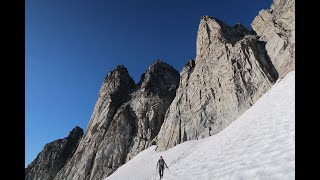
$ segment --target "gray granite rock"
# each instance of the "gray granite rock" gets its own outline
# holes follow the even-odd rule
[[[123,65],[119,65],[113,71],[109,72],[105,79],[99,92],[97,101],[94,108],[91,118],[86,131],[78,147],[73,156],[64,167],[60,170],[55,179],[59,180],[64,179],[80,179],[84,180],[90,178],[95,159],[101,143],[107,134],[112,123],[112,121],[119,107],[130,98],[129,93],[135,89],[135,84],[133,80],[128,73],[127,69]]]
[[[83,131],[80,127],[76,126],[69,134],[66,138],[56,140],[50,143],[46,144],[43,150],[37,155],[36,159],[29,164],[25,171],[25,180],[52,180],[61,169],[72,156],[80,140],[83,135]]]
[[[269,56],[279,75],[279,78],[283,78],[287,73],[295,69],[295,0],[274,0],[272,4],[270,9],[266,10],[261,10],[257,16],[252,23],[252,27],[259,37],[259,40],[265,42],[265,48]]]
[[[189,62],[184,68],[181,73],[180,84],[175,97],[166,114],[164,122],[156,139],[159,150],[164,150],[174,146],[182,142],[207,137],[219,132],[227,126],[259,99],[273,84],[277,78],[277,73],[264,49],[263,42],[259,42],[256,35],[252,34],[240,24],[230,27],[219,20],[208,16],[203,16],[200,23],[197,38],[197,53],[195,63]]]
[[[55,179],[101,179],[106,177],[112,173],[119,167],[137,154],[151,145],[154,138],[158,133],[163,122],[164,116],[174,97],[179,81],[179,72],[167,64],[161,61],[157,61],[151,65],[143,76],[136,87],[126,71],[122,68],[118,68],[109,74],[100,91],[98,100],[97,102],[85,135],[73,157],[59,173]]]

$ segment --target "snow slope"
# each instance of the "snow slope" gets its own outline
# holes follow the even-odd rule
[[[163,152],[155,152],[156,146],[152,146],[140,153],[127,163],[120,168],[104,180],[150,180],[159,179],[156,169],[156,164],[160,155],[162,155],[169,167],[170,173],[166,168],[163,180],[213,180],[261,180],[259,179],[278,180],[295,179],[295,71],[291,71],[287,76],[277,83],[250,108],[224,130],[217,134],[204,139],[185,142]]]

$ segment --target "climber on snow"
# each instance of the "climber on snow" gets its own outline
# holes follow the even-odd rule
[[[163,158],[162,157],[161,155],[160,158],[157,163],[157,168],[159,168],[159,170],[160,180],[163,176],[164,168],[164,164],[168,170],[168,167]]]

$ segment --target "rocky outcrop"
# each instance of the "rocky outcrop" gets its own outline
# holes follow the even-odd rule
[[[160,61],[157,61],[149,67],[142,80],[139,84],[141,84],[141,88],[139,90],[132,94],[132,100],[130,101],[130,105],[135,113],[136,119],[136,124],[137,128],[136,134],[133,139],[132,145],[126,159],[127,161],[134,157],[138,153],[152,145],[152,141],[156,136],[160,130],[162,124],[164,120],[165,114],[167,110],[175,96],[179,83],[179,72],[167,64]]]
[[[62,179],[89,179],[97,152],[102,141],[105,137],[118,108],[126,101],[130,98],[129,93],[135,88],[135,84],[133,80],[129,75],[127,69],[123,66],[119,64],[113,71],[109,72],[104,81],[100,90],[91,118],[84,136],[80,142],[78,147],[72,158],[68,162],[55,178],[59,180]]]
[[[184,67],[181,73],[180,84],[176,96],[166,114],[165,120],[157,137],[158,150],[164,150],[182,142],[206,137],[218,133],[233,121],[253,104],[270,88],[277,78],[277,73],[272,64],[267,54],[263,49],[263,44],[252,34],[244,27],[238,24],[233,27],[230,27],[219,20],[205,15],[201,20],[199,27],[197,38],[197,53],[195,63],[191,61]]]
[[[25,171],[25,180],[41,180],[45,179],[48,180],[52,180],[63,166],[64,166],[68,159],[70,159],[74,152],[77,146],[79,141],[83,135],[83,131],[80,127],[76,126],[72,130],[67,137],[63,139],[59,139],[50,143],[46,144],[44,148],[38,155],[34,161],[29,164]]]
[[[122,66],[111,72],[107,77],[100,91],[98,100],[97,102],[85,135],[73,157],[58,174],[55,179],[101,179],[111,174],[119,167],[138,153],[151,145],[154,138],[158,133],[163,122],[165,113],[174,98],[179,81],[179,72],[164,62],[157,61],[148,68],[147,72],[143,74],[139,83],[135,86],[132,79],[128,74],[126,69]]]
[[[282,78],[289,72],[295,68],[295,4],[294,0],[274,0],[270,10],[262,10],[252,23],[253,30],[251,33],[239,24],[231,28],[217,19],[207,16],[203,16],[200,23],[197,38],[197,50],[196,59],[194,67],[186,66],[181,74],[180,85],[177,91],[177,94],[166,114],[164,123],[156,139],[158,146],[158,150],[164,150],[185,141],[206,137],[219,132],[228,125],[246,110],[262,96],[272,85],[278,78]]]
[[[274,0],[269,10],[261,10],[257,16],[252,23],[252,27],[256,34],[260,37],[259,40],[265,42],[265,48],[268,54],[278,73],[280,78],[284,77],[287,73],[295,69],[295,0]]]

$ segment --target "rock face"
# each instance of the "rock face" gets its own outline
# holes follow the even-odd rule
[[[257,37],[249,32],[247,29],[240,25],[230,27],[219,20],[205,15],[201,20],[199,27],[197,38],[197,54],[195,62],[191,61],[185,66],[181,73],[180,84],[176,96],[166,114],[164,123],[157,137],[158,150],[164,150],[182,142],[206,137],[218,133],[233,121],[259,99],[273,84],[277,78],[277,73],[272,64],[266,52],[263,48],[263,42],[258,41]]]
[[[132,94],[132,100],[130,101],[130,105],[135,113],[137,134],[134,136],[133,141],[132,147],[131,147],[127,157],[127,161],[134,157],[137,154],[151,145],[152,141],[156,136],[160,130],[162,124],[164,120],[165,114],[167,110],[175,96],[179,83],[179,72],[167,64],[157,61],[149,67],[143,78],[140,82],[141,86],[139,90]]]
[[[59,171],[71,157],[77,146],[79,141],[83,135],[83,130],[77,126],[69,133],[68,137],[54,141],[45,145],[44,149],[40,152],[34,161],[30,164],[28,166],[25,171],[25,180],[42,180],[44,179],[49,180],[55,179],[54,178]]]
[[[274,0],[270,10],[261,10],[257,16],[252,23],[252,27],[259,37],[260,36],[259,40],[266,42],[265,48],[268,54],[278,73],[280,78],[284,77],[287,73],[295,69],[295,0]]]
[[[179,72],[164,62],[157,61],[151,65],[138,84],[139,85],[135,85],[132,79],[128,74],[127,70],[122,66],[118,67],[108,75],[101,88],[97,102],[85,135],[71,160],[66,165],[58,174],[55,179],[101,179],[106,177],[112,173],[119,167],[138,153],[151,145],[154,138],[158,133],[163,122],[165,113],[174,98],[179,81]]]
[[[278,78],[282,78],[289,72],[295,68],[295,4],[294,0],[274,0],[270,10],[262,10],[254,20],[252,26],[254,31],[250,32],[239,24],[233,27],[228,26],[222,22],[214,18],[206,16],[202,17],[199,27],[197,38],[197,53],[195,63],[189,62],[182,71],[180,80],[180,84],[175,99],[166,113],[165,120],[156,139],[158,146],[158,150],[164,150],[185,141],[206,137],[219,132],[228,125],[246,110],[262,96],[272,85]]]
[[[86,131],[74,155],[71,159],[57,175],[54,179],[89,179],[92,168],[97,151],[101,142],[105,136],[109,128],[115,114],[117,110],[121,105],[124,102],[129,98],[128,94],[135,88],[135,84],[133,80],[129,75],[127,70],[124,66],[120,65],[115,69],[108,74],[104,81],[100,90],[96,104]]]

